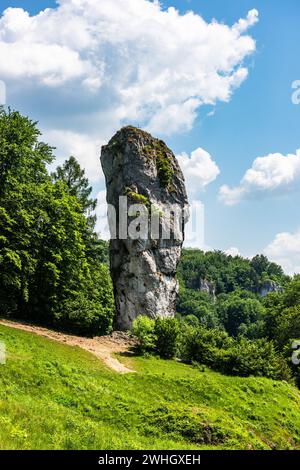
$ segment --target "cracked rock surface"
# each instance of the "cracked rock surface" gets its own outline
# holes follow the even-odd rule
[[[174,316],[176,309],[176,299],[178,291],[178,283],[176,277],[177,266],[181,255],[181,250],[184,237],[184,226],[188,216],[186,209],[182,219],[167,215],[187,208],[188,203],[183,175],[174,154],[162,141],[154,138],[148,133],[129,125],[119,130],[106,146],[102,147],[101,161],[106,180],[108,204],[116,208],[115,226],[110,222],[111,235],[110,248],[110,266],[114,289],[116,309],[116,328],[123,330],[130,329],[133,321],[138,315],[146,315],[152,318]],[[124,236],[124,228],[120,231],[120,218],[124,217],[124,202],[125,200],[130,214],[126,219],[126,230],[142,213],[147,219],[147,235],[141,229],[139,237]],[[136,211],[136,203],[141,210]],[[153,221],[157,228],[153,230]]]

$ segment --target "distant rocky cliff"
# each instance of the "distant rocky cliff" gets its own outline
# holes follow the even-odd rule
[[[274,281],[272,280],[267,280],[263,282],[254,290],[252,292],[257,294],[262,297],[264,297],[271,293],[276,292],[283,292],[284,290],[281,286]],[[214,282],[209,281],[205,279],[200,278],[199,283],[199,287],[197,288],[201,291],[206,293],[210,295],[214,298],[216,297],[216,288]]]
[[[282,292],[284,289],[274,281],[272,280],[267,280],[260,286],[259,293],[260,296],[263,297],[267,296],[269,293],[278,292]]]
[[[116,326],[121,329],[129,329],[134,319],[141,314],[154,318],[158,316],[164,317],[173,316],[175,313],[178,284],[176,277],[177,266],[180,258],[187,215],[179,221],[172,216],[166,216],[168,210],[171,215],[174,207],[181,210],[187,207],[187,198],[183,175],[174,154],[164,143],[139,129],[129,126],[118,131],[108,144],[102,148],[101,161],[106,180],[107,190],[107,202],[115,208],[117,217],[110,216],[110,224],[112,239],[110,243],[110,263],[115,295],[116,311]],[[135,224],[135,215],[147,217],[148,234],[141,228],[140,237],[134,237],[124,234],[124,216],[127,203],[129,215],[126,219],[126,229]],[[150,214],[152,214],[152,223],[159,220],[159,234],[150,221]],[[170,237],[163,236],[169,229]],[[182,236],[178,238],[178,228]],[[140,209],[134,209],[138,204]]]
[[[200,279],[199,282],[199,290],[206,293],[212,295],[214,298],[216,295],[216,291],[215,284],[205,279]]]

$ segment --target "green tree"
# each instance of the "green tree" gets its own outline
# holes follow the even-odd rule
[[[259,321],[263,320],[265,311],[263,305],[256,299],[237,291],[227,296],[220,296],[217,308],[221,322],[228,333],[232,336],[238,336],[242,325],[247,328]]]
[[[88,252],[88,256],[101,259],[101,249],[97,236],[94,232],[96,220],[95,210],[97,203],[97,199],[92,198],[91,195],[93,190],[89,183],[89,182],[85,175],[85,170],[81,168],[75,157],[71,156],[66,160],[62,166],[58,166],[55,172],[52,173],[53,182],[64,182],[71,196],[76,197],[80,204],[80,210],[85,216],[87,220],[86,233],[84,234],[85,242]]]
[[[81,168],[78,162],[75,157],[71,156],[66,160],[62,166],[58,166],[55,171],[52,175],[54,181],[64,181],[69,189],[71,195],[75,196],[79,201],[84,212],[88,214],[92,211],[94,211],[97,203],[96,199],[91,198],[92,188],[90,185],[88,180],[85,175],[85,170]]]
[[[50,184],[50,179],[45,166],[53,161],[52,151],[51,147],[38,141],[40,134],[34,122],[22,116],[17,112],[9,110],[6,112],[2,106],[0,110],[0,268],[0,296],[1,300],[0,313],[4,315],[13,315],[18,311],[22,311],[28,302],[29,294],[29,284],[35,270],[38,260],[38,248],[42,235],[40,228],[44,214],[41,207],[41,199],[44,195],[42,188]]]
[[[132,331],[138,340],[137,349],[141,354],[152,352],[154,351],[156,338],[154,332],[155,324],[155,320],[143,315],[139,315],[133,322]]]
[[[266,330],[268,333],[269,338],[275,341],[281,349],[290,344],[293,339],[300,339],[300,276],[296,276],[283,292],[270,295],[265,299],[266,315]]]
[[[94,201],[88,201],[89,189],[88,182],[84,180],[82,170],[75,164],[78,183],[76,191],[61,177],[53,181],[47,171],[46,165],[53,161],[52,148],[39,141],[40,133],[35,123],[16,112],[0,108],[0,288],[0,314],[4,316],[24,318],[48,324],[55,324],[61,328],[68,328],[87,333],[104,332],[110,330],[114,311],[112,288],[107,268],[100,263],[105,257],[105,248],[93,233],[91,221],[87,212],[88,207],[94,207]],[[75,175],[72,181],[75,185],[76,180]]]
[[[157,318],[155,322],[154,334],[156,338],[155,345],[155,349],[159,356],[163,358],[169,359],[175,357],[177,350],[177,343],[180,332],[180,328],[177,319],[173,318]]]

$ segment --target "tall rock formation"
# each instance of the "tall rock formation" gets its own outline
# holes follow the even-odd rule
[[[145,132],[129,125],[119,130],[106,146],[102,147],[101,161],[106,180],[108,205],[115,208],[115,218],[113,208],[109,213],[111,235],[110,248],[110,265],[114,288],[116,308],[116,327],[123,330],[130,328],[134,319],[139,315],[146,315],[152,318],[174,316],[175,312],[178,287],[176,272],[181,253],[184,234],[184,225],[187,220],[187,198],[183,175],[174,154],[164,143]],[[147,223],[138,224],[139,216]],[[179,218],[179,209],[183,214],[183,218]],[[128,217],[126,213],[126,203],[128,207]],[[138,235],[133,231],[136,226]]]

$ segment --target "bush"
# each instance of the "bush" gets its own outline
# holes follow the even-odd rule
[[[240,338],[234,345],[224,359],[223,363],[220,364],[222,372],[233,375],[244,376],[246,377],[251,375],[256,376],[262,376],[277,380],[290,380],[291,376],[290,371],[282,357],[277,353],[273,344],[265,339],[254,340],[250,341],[244,338]]]
[[[57,328],[81,335],[91,336],[98,335],[103,335],[108,333],[112,330],[113,310],[108,306],[104,306],[94,300],[87,299],[83,294],[79,294],[72,300],[69,299],[62,303],[61,313],[55,314],[54,324]]]
[[[213,368],[215,368],[220,359],[221,355],[232,346],[233,341],[226,332],[216,329],[206,329],[202,326],[195,328],[188,325],[185,325],[182,332],[180,340],[180,356],[184,361],[189,363],[196,362],[207,365]]]
[[[188,321],[179,321],[173,318],[157,318],[155,321],[145,316],[140,316],[134,321],[133,331],[138,340],[138,349],[141,354],[154,352],[163,358],[172,358],[176,356],[188,364],[196,363],[207,366],[217,371],[230,375],[245,376],[258,376],[270,378],[276,380],[291,380],[291,370],[283,356],[278,353],[273,343],[265,339],[250,340],[242,336],[237,339],[230,337],[228,333],[220,329],[207,329],[202,326],[193,327]]]
[[[177,349],[178,339],[180,331],[179,324],[176,318],[157,318],[155,322],[155,326],[154,330],[155,336],[155,351],[163,358],[172,358],[176,355]]]
[[[228,336],[226,332],[220,330],[214,329],[207,330],[202,327],[194,328],[186,325],[181,337],[180,352],[181,358],[186,362],[191,363],[195,362],[206,365],[218,371],[229,375],[250,376],[262,376],[278,380],[290,380],[291,377],[290,370],[283,358],[277,352],[272,342],[263,339],[255,340],[249,340],[242,337],[236,340]]]
[[[155,345],[155,336],[154,331],[155,325],[155,321],[149,317],[140,315],[134,320],[132,330],[138,341],[138,345],[137,347],[138,351],[142,354],[154,351]]]
[[[199,327],[200,325],[199,319],[194,315],[190,314],[185,317],[183,317],[183,321],[188,325],[194,327]]]

